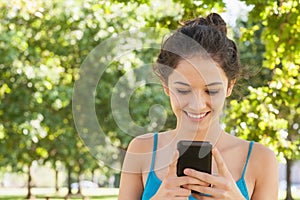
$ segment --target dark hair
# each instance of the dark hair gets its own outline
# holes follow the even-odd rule
[[[184,22],[183,26],[180,28],[166,40],[163,43],[156,63],[154,66],[154,72],[167,84],[169,76],[181,60],[194,55],[209,56],[216,62],[217,62],[224,71],[227,77],[229,82],[238,77],[241,71],[241,67],[237,50],[235,43],[227,37],[227,31],[226,24],[219,14],[211,13],[205,18],[202,17]]]

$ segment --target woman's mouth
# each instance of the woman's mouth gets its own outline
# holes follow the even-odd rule
[[[188,117],[189,118],[193,120],[194,121],[199,121],[206,117],[210,112],[201,113],[197,114],[191,113],[184,111]]]

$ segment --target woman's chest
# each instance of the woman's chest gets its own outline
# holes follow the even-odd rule
[[[245,168],[246,161],[247,159],[248,149],[241,148],[239,151],[236,149],[230,150],[226,150],[222,153],[222,157],[225,165],[231,174],[233,179],[237,182],[242,178],[243,172],[246,172],[244,177],[248,192],[251,197],[255,183],[255,177],[252,175],[251,164]],[[154,174],[158,179],[163,180],[168,173],[169,168],[170,164],[174,161],[175,157],[174,156],[174,149],[166,149],[162,150],[157,150],[155,157],[151,156],[151,157],[147,162],[144,169],[148,169],[142,175],[144,187],[145,186],[151,166],[152,161],[153,165]],[[214,157],[212,160],[212,175],[218,175],[218,167],[216,163]]]

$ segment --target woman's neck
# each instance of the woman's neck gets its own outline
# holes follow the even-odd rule
[[[215,124],[211,124],[208,128],[204,129],[200,129],[190,130],[185,127],[181,126],[177,126],[176,129],[173,130],[174,137],[175,137],[177,141],[180,140],[185,140],[204,141],[208,141],[212,143],[214,147],[216,145],[220,137],[224,134],[224,130],[221,128],[219,123],[213,123]]]

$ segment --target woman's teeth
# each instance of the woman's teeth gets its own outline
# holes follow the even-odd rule
[[[199,119],[204,117],[207,113],[197,114],[199,115],[192,114],[187,112],[187,115],[192,118]]]

